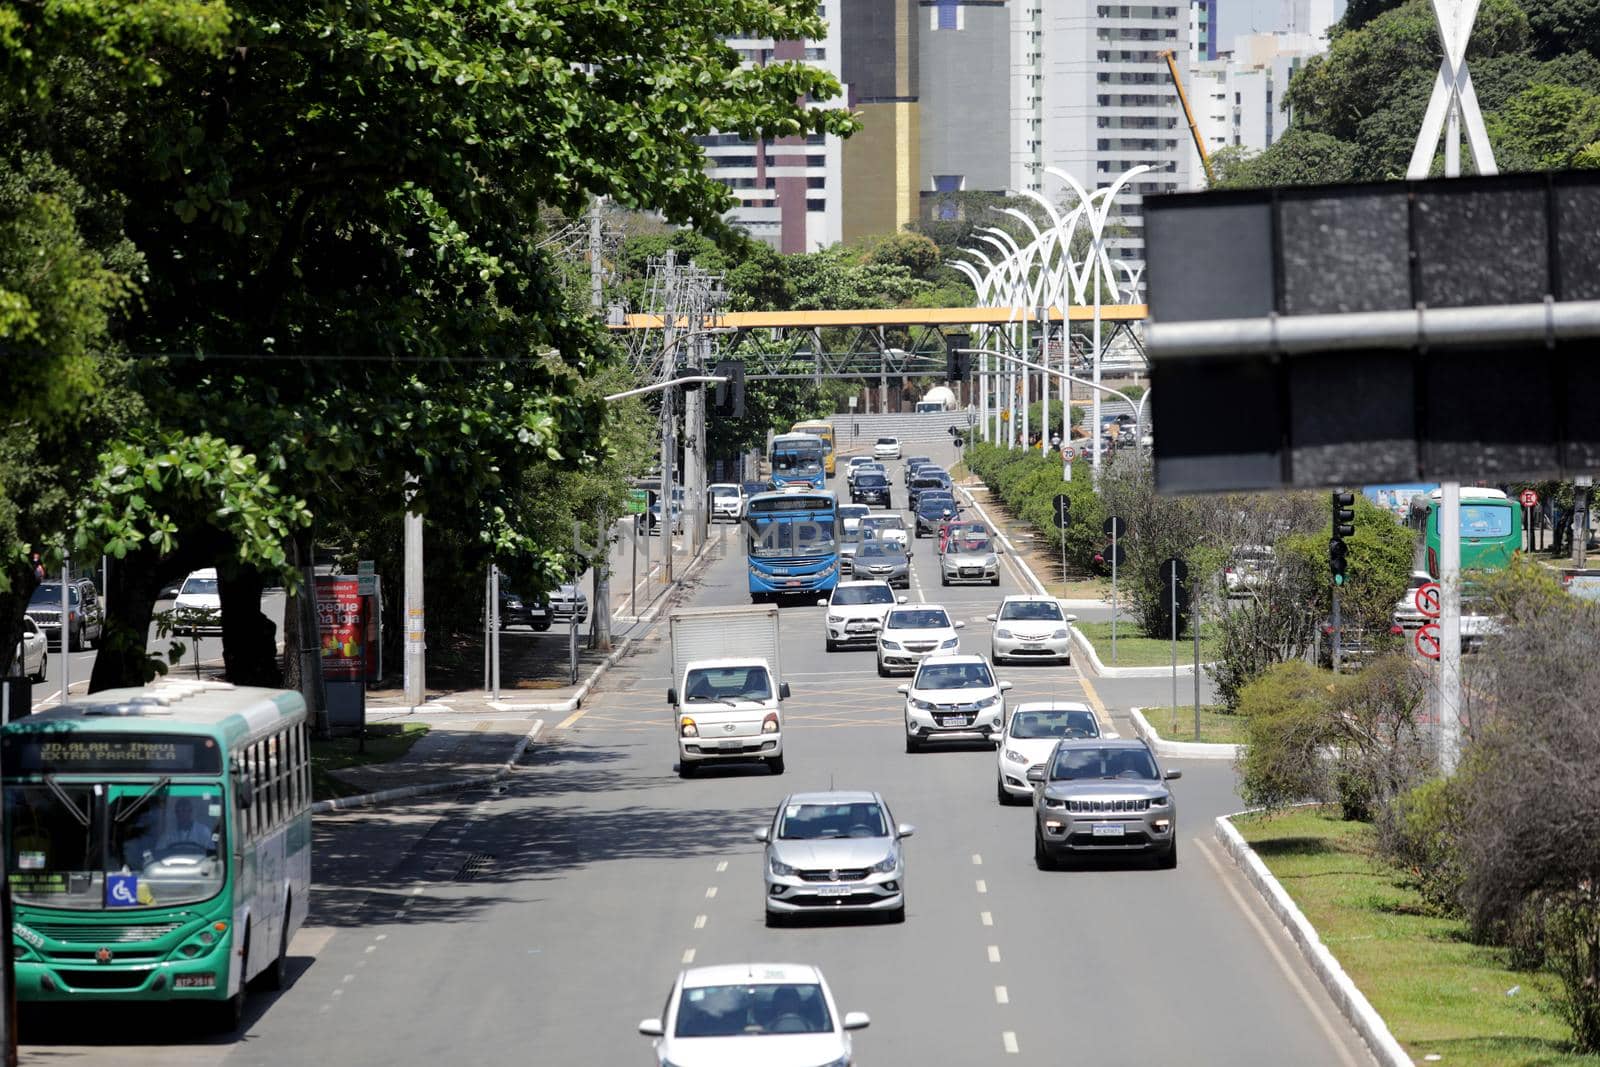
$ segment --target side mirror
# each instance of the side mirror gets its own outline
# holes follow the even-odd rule
[[[661,1019],[657,1018],[643,1019],[638,1025],[638,1029],[639,1033],[646,1036],[659,1037],[664,1035],[664,1027]]]
[[[1079,617],[1074,614],[1069,614],[1065,615],[1065,622],[1072,623],[1078,621]]]
[[[962,621],[954,621],[953,628],[957,630],[964,629],[966,624]]]
[[[1026,778],[1030,783],[1041,784],[1045,781],[1044,772],[1043,768],[1039,767],[1032,767],[1026,773]]]
[[[666,698],[669,705],[677,705],[677,696],[675,688],[669,688],[666,694]]]
[[[753,832],[753,836],[754,840],[764,843],[769,842],[770,828],[763,827]]]
[[[843,1020],[843,1027],[846,1031],[865,1029],[870,1025],[870,1018],[865,1012],[847,1012]]]
[[[1164,777],[1167,780],[1174,780],[1181,779],[1183,772],[1180,770],[1169,770],[1165,772]]]
[[[915,831],[914,825],[905,823],[897,824],[896,833],[899,838],[907,838],[914,835]]]
[[[897,692],[903,694],[907,694],[909,691],[909,685],[903,684],[897,687]]]
[[[787,700],[791,695],[791,691],[789,683],[785,682],[781,682],[779,686],[779,700]]]
[[[829,606],[829,601],[826,599],[821,599],[817,600],[817,606],[825,608]]]
[[[1002,692],[1008,691],[1013,688],[1013,684],[1008,681],[1000,681],[997,688]]]
[[[992,622],[998,622],[997,614],[989,614],[985,616],[987,621]]]
[[[898,596],[897,599],[897,603],[902,605],[908,603],[908,598],[904,596]]]

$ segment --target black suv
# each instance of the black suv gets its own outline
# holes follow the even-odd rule
[[[85,577],[68,582],[68,618],[69,651],[78,651],[100,642],[103,630],[103,610],[93,582]],[[62,585],[58,580],[45,582],[36,588],[25,612],[46,635],[47,640],[60,646]]]
[[[874,472],[867,472],[857,476],[850,489],[851,503],[873,504],[888,510],[891,506],[891,488],[888,479],[882,474]]]
[[[953,494],[953,485],[948,475],[943,471],[936,468],[924,468],[914,475],[909,486],[909,505],[914,511],[923,492],[939,492]]]

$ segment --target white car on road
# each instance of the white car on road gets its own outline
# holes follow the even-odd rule
[[[889,436],[877,438],[873,452],[874,458],[880,460],[901,458],[901,446],[898,438]]]
[[[24,615],[21,636],[7,669],[0,671],[0,675],[23,674],[36,683],[45,682],[48,668],[48,644],[45,635],[32,618]]]
[[[691,968],[680,973],[668,997],[665,1017],[642,1020],[638,1032],[654,1038],[655,1060],[660,1067],[724,1067],[759,1064],[763,1067],[846,1067],[853,1062],[851,1032],[869,1026],[868,1015],[855,1011],[841,1015],[822,973],[815,966],[789,963],[751,963]]]
[[[874,536],[883,540],[898,543],[903,550],[909,541],[909,536],[904,518],[898,512],[876,511],[871,513],[859,523],[861,529],[874,531]]]
[[[217,573],[214,568],[205,568],[190,573],[183,582],[175,599],[172,610],[176,632],[197,635],[204,632],[221,633],[221,605]]]
[[[948,654],[957,651],[960,643],[957,631],[964,627],[964,623],[952,620],[945,608],[939,605],[920,604],[895,607],[885,615],[883,626],[877,637],[877,668],[880,676],[888,676],[895,671],[913,671],[929,654]]]
[[[920,751],[926,742],[937,740],[978,740],[997,742],[1004,730],[1005,708],[1003,693],[1011,688],[1010,682],[997,682],[987,661],[979,655],[935,655],[923,660],[911,684],[899,686],[899,691],[905,695],[905,749],[907,753]]]
[[[1072,641],[1071,624],[1077,616],[1065,613],[1056,598],[1034,595],[1015,595],[1005,597],[996,613],[986,617],[995,624],[991,640],[991,659],[996,665],[1011,659],[1041,659],[1058,660],[1070,665]]]
[[[837,508],[837,513],[840,521],[842,534],[849,535],[859,528],[861,520],[869,515],[871,510],[867,505],[859,504],[840,504]]]
[[[817,602],[825,608],[824,623],[826,648],[830,653],[842,645],[856,642],[875,643],[885,616],[890,609],[906,601],[906,597],[898,597],[885,581],[840,581],[828,598]]]
[[[1061,738],[1116,738],[1118,734],[1108,731],[1102,734],[1097,717],[1089,706],[1080,702],[1045,701],[1023,703],[1012,710],[997,753],[997,801],[1003,805],[1031,800],[1034,790],[1026,775],[1030,768],[1041,766]]]
[[[744,494],[741,485],[730,483],[716,483],[708,487],[711,509],[711,521],[737,521],[743,516],[744,502]]]

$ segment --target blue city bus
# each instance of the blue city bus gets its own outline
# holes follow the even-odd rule
[[[791,487],[781,491],[757,494],[747,501],[744,519],[750,592],[753,603],[781,595],[807,595],[832,590],[838,583],[840,536],[837,502],[834,493]]]
[[[827,445],[820,437],[807,433],[789,433],[773,436],[769,452],[772,484],[778,489],[793,485],[822,490],[826,488],[826,470]]]

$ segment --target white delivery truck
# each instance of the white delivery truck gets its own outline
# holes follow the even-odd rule
[[[674,711],[680,776],[692,777],[703,764],[727,761],[762,761],[776,775],[784,772],[781,702],[789,696],[789,686],[781,680],[778,608],[774,606],[743,606],[675,611],[669,615],[673,686],[666,695]]]

